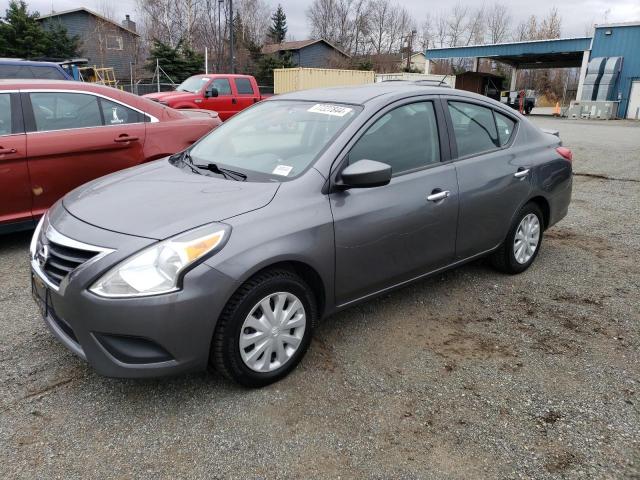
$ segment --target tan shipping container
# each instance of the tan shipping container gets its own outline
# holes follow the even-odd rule
[[[375,83],[375,73],[371,71],[330,69],[310,68],[292,68],[288,69],[274,69],[274,94],[279,94],[308,89],[340,86],[357,85]]]

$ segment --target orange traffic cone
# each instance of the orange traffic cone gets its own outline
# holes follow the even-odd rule
[[[561,115],[560,105],[557,101],[554,109],[553,116],[560,117]]]

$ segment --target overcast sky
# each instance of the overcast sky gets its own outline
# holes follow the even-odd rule
[[[610,22],[640,21],[640,0],[500,0],[500,2],[509,5],[515,24],[532,14],[543,16],[550,8],[556,5],[562,18],[562,37],[583,36],[588,25],[594,23],[604,23],[605,17]],[[98,11],[106,3],[123,17],[128,12],[135,21],[137,15],[136,0],[26,0],[31,10],[37,10],[42,14],[50,12],[52,8],[58,11],[75,8],[83,5]],[[281,2],[287,16],[289,33],[299,40],[307,38],[308,32],[305,11],[312,0],[267,0],[274,8]],[[397,0],[415,16],[418,26],[429,12],[436,12],[444,6],[442,0]],[[492,4],[493,0],[463,0],[463,4],[473,7]],[[0,10],[3,14],[10,0],[0,0]]]

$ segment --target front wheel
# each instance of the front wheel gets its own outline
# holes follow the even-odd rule
[[[218,321],[211,348],[210,364],[227,378],[247,387],[262,387],[283,378],[299,363],[309,346],[317,314],[316,302],[313,293],[303,280],[291,271],[278,269],[258,274],[243,284],[226,305]]]
[[[533,262],[537,256],[541,245],[543,234],[543,216],[539,207],[534,203],[527,203],[517,214],[504,242],[499,249],[494,252],[491,257],[491,263],[497,269],[505,273],[514,274],[520,273],[526,270]]]

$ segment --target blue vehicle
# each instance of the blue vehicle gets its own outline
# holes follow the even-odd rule
[[[18,59],[0,59],[0,79],[40,79],[63,80],[75,80],[62,66],[57,63],[50,62],[30,61]]]

